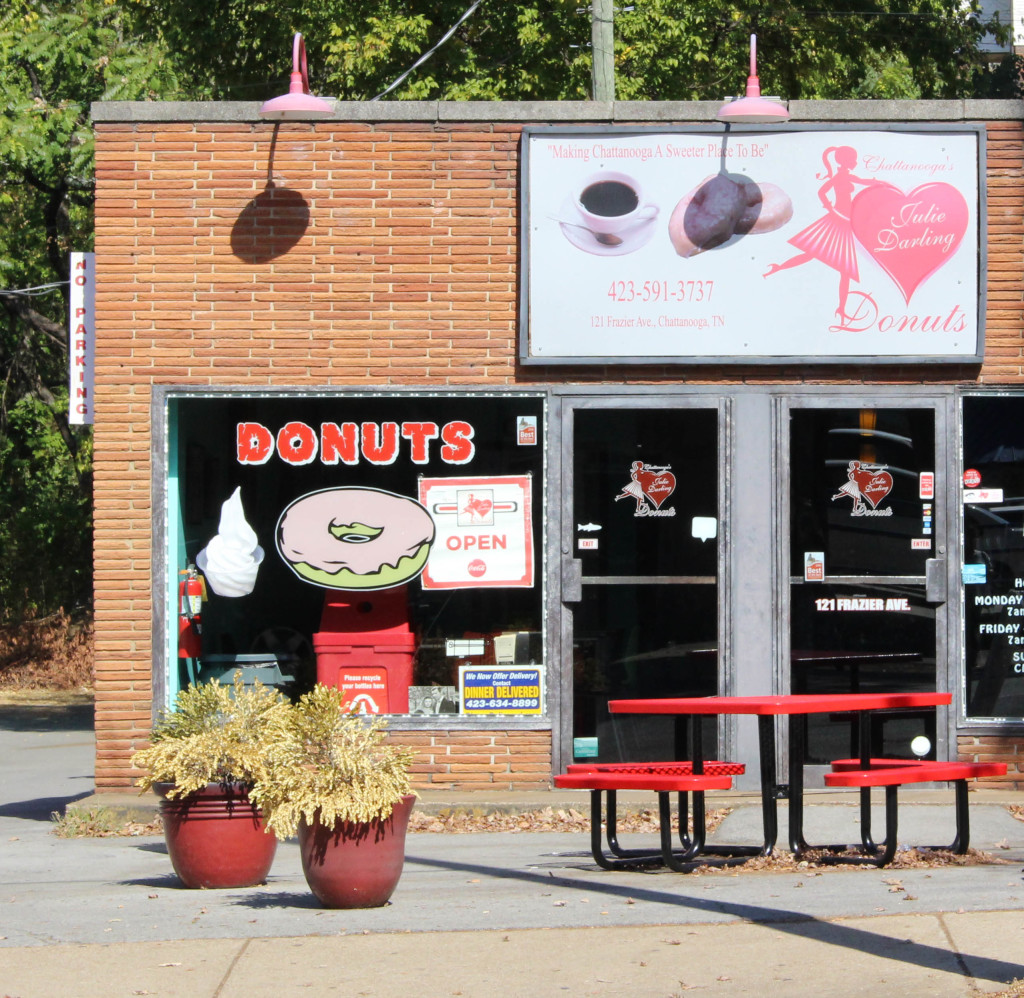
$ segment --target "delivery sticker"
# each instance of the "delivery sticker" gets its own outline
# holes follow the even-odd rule
[[[853,499],[852,516],[890,516],[894,513],[891,507],[879,508],[879,504],[887,497],[893,487],[893,479],[889,472],[878,466],[870,465],[855,460],[849,462],[847,474],[848,480],[831,499],[834,500],[846,497]]]
[[[634,461],[631,466],[630,475],[630,482],[623,486],[621,493],[615,497],[616,501],[630,496],[636,503],[634,517],[655,516],[676,516],[675,507],[662,508],[665,502],[675,490],[676,478],[668,465],[650,465],[640,461]]]

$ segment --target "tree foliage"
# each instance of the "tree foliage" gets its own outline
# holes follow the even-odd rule
[[[637,0],[615,13],[617,98],[639,100],[717,99],[743,89],[750,33],[758,34],[764,87],[787,98],[970,97],[984,75],[979,45],[986,31],[1001,32],[998,24],[983,22],[977,2],[956,0],[843,0],[827,5],[797,0],[751,0],[731,6],[705,0]],[[290,68],[291,32],[302,31],[309,52],[311,81],[314,91],[348,100],[371,99],[383,91],[458,22],[471,0],[286,0],[272,5],[264,0],[227,0],[207,7],[188,0],[129,0],[145,25],[174,52],[177,68],[205,93],[216,98],[261,99],[283,92]],[[590,90],[589,12],[578,0],[484,1],[451,37],[388,96],[393,99],[588,99]]]
[[[5,223],[0,229],[0,360],[4,383],[0,398],[0,585],[0,619],[88,604],[91,583],[90,505],[91,501],[90,435],[87,429],[69,427],[67,419],[67,288],[69,251],[92,248],[93,146],[88,107],[96,99],[135,99],[173,92],[173,78],[159,48],[129,34],[122,9],[106,0],[9,0],[0,16],[0,203]]]
[[[7,0],[0,10],[0,256],[0,545],[0,619],[87,603],[91,570],[89,432],[66,423],[68,251],[91,249],[93,174],[89,105],[94,100],[196,98],[261,100],[284,91],[291,66],[291,33],[301,30],[307,42],[313,91],[349,100],[369,100],[383,93],[426,53],[431,55],[387,94],[387,99],[504,100],[586,100],[590,93],[590,13],[578,0],[482,0],[442,45],[445,34],[471,7],[469,0],[142,0]],[[985,31],[976,0],[839,0],[828,6],[797,0],[749,0],[725,6],[707,0],[636,0],[617,9],[615,28],[617,98],[631,100],[718,99],[742,90],[750,33],[758,33],[762,88],[786,98],[933,98],[1021,95],[1020,59],[1012,58],[995,73],[987,73],[978,48]]]

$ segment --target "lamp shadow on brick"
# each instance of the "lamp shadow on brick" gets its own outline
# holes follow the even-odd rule
[[[265,263],[285,254],[297,244],[308,228],[310,216],[309,205],[301,195],[293,190],[270,184],[246,205],[232,227],[231,246],[234,255],[248,263]]]

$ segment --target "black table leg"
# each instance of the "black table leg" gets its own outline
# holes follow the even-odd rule
[[[803,834],[803,811],[804,765],[806,753],[806,732],[803,722],[803,718],[796,715],[789,715],[789,750],[788,771],[789,835],[791,852],[797,855],[809,848]]]
[[[715,856],[732,857],[735,862],[749,856],[770,854],[777,835],[777,820],[772,793],[765,795],[764,788],[768,782],[774,787],[775,760],[774,741],[771,735],[771,723],[768,717],[768,736],[769,755],[762,754],[761,775],[763,802],[763,816],[765,840],[763,846],[711,844],[706,843],[706,818],[705,795],[704,791],[696,791],[692,794],[694,831],[691,843],[683,842],[684,846],[691,845],[695,852]],[[713,715],[694,715],[685,717],[689,728],[689,752],[694,774],[704,773],[702,736],[702,722],[711,719]],[[762,739],[764,739],[764,730],[760,729]]]
[[[871,787],[862,787],[859,792],[860,798],[860,822],[862,847],[868,852],[876,852],[878,847],[873,841],[871,829]],[[871,717],[869,711],[861,711],[857,719],[859,760],[861,769],[870,769],[871,750]]]
[[[777,768],[774,718],[770,715],[758,715],[758,725],[761,793],[762,799],[762,817],[764,836],[762,855],[770,855],[774,848],[778,834],[777,795]]]
[[[692,793],[693,836],[690,845],[695,853],[704,850],[706,842],[706,805],[704,791],[696,791]],[[701,719],[695,716],[685,716],[684,720],[687,730],[693,775],[702,775],[704,771],[702,732]],[[684,835],[685,831],[681,823],[680,836]],[[680,823],[684,818],[680,812]]]

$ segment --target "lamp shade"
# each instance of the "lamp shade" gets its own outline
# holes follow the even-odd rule
[[[759,79],[756,68],[756,35],[752,34],[750,42],[750,74],[747,79],[745,96],[734,98],[723,105],[717,113],[717,120],[729,123],[775,123],[788,121],[790,116],[787,108],[777,100],[761,96]]]
[[[291,73],[288,93],[268,100],[261,107],[259,113],[261,117],[278,120],[324,118],[333,116],[334,111],[330,102],[311,94],[309,90],[306,56],[304,42],[300,33],[295,33],[293,41],[293,68]]]

